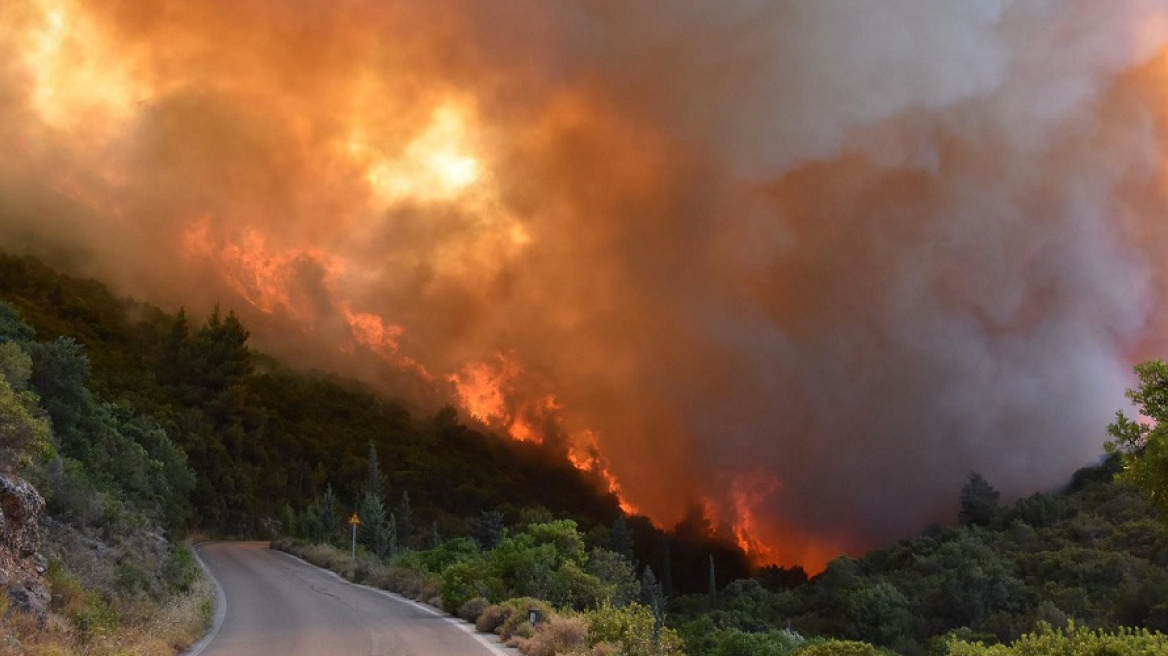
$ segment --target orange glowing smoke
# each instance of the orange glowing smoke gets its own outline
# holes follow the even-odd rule
[[[486,347],[460,344],[456,328],[451,344],[419,353],[427,326],[411,314],[415,295],[453,293],[456,299],[505,298],[517,288],[532,255],[547,257],[556,271],[589,259],[580,291],[604,306],[620,275],[601,266],[598,258],[545,240],[549,233],[611,213],[669,214],[661,189],[671,159],[648,124],[630,120],[591,83],[559,90],[516,113],[492,87],[446,81],[442,67],[458,40],[431,43],[418,26],[456,35],[456,28],[411,11],[369,13],[367,25],[336,14],[300,30],[321,29],[318,46],[285,52],[279,36],[258,37],[257,25],[297,26],[293,8],[258,1],[239,4],[238,15],[179,0],[141,9],[68,0],[19,0],[2,18],[13,30],[7,42],[26,78],[36,130],[20,131],[18,148],[53,186],[99,212],[142,222],[146,239],[166,270],[181,266],[197,272],[197,293],[213,303],[234,294],[262,320],[292,322],[304,339],[317,338],[334,351],[352,355],[363,349],[399,370],[411,371],[426,387],[448,392],[472,419],[517,441],[559,445],[569,462],[618,499],[625,513],[639,513],[614,472],[599,431],[561,405],[558,385],[527,370],[524,354],[507,341]],[[758,482],[744,485],[731,511],[740,543],[757,561],[767,558],[757,503],[770,489]],[[560,285],[549,282],[548,290],[525,290],[558,310],[547,318],[572,329],[592,320],[589,306],[559,304]],[[137,278],[139,288],[171,293],[162,277]],[[613,372],[631,364],[627,356],[606,365]],[[62,154],[42,149],[42,142],[59,141]],[[484,330],[502,331],[483,316]],[[402,71],[384,70],[397,57]],[[575,195],[590,199],[575,208]],[[607,249],[599,239],[587,248]]]

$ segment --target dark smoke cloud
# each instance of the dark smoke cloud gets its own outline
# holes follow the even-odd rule
[[[958,489],[974,469],[1012,497],[1056,484],[1099,454],[1104,425],[1122,403],[1131,363],[1164,349],[1165,223],[1168,11],[1154,1],[804,2],[324,2],[91,2],[18,0],[0,12],[0,171],[1,239],[159,303],[205,310],[218,300],[244,314],[261,345],[313,366],[343,369],[431,407],[451,397],[450,375],[513,360],[508,413],[553,393],[566,431],[592,430],[629,500],[662,522],[677,522],[690,499],[705,498],[721,524],[749,521],[779,559],[819,564],[834,552],[882,543],[953,515]],[[452,139],[478,159],[478,178],[464,191],[402,171],[426,167],[426,133]],[[443,129],[443,107],[460,117]]]

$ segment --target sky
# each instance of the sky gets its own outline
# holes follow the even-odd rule
[[[109,283],[120,293],[198,315],[218,304],[241,315],[257,346],[302,366],[354,376],[425,411],[453,403],[467,420],[519,440],[552,443],[633,511],[669,527],[695,502],[757,561],[822,567],[827,560],[909,536],[932,522],[954,522],[959,490],[976,470],[1009,499],[1057,487],[1078,467],[1095,462],[1136,362],[1166,354],[1168,264],[1168,7],[1155,0],[825,0],[809,1],[406,0],[8,0],[0,15],[0,246]]]

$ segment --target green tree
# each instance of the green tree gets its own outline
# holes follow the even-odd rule
[[[634,543],[633,536],[630,530],[623,514],[621,513],[613,523],[610,529],[609,536],[609,549],[614,552],[626,558],[634,567],[637,562],[634,553]]]
[[[498,546],[505,536],[505,530],[503,520],[503,514],[497,510],[482,511],[474,526],[474,538],[483,550],[491,550]]]
[[[960,499],[959,522],[964,525],[990,526],[1000,513],[999,499],[1001,494],[987,482],[979,473],[974,472],[970,474],[969,480],[962,490]]]
[[[25,467],[36,460],[49,457],[52,452],[49,436],[49,423],[37,415],[36,397],[31,392],[15,389],[5,375],[0,375],[0,471],[8,471]],[[0,355],[6,358],[16,358],[16,353],[4,353]],[[13,366],[9,361],[7,366]]]
[[[402,495],[394,512],[396,520],[396,532],[398,543],[404,548],[412,548],[414,545],[413,537],[414,533],[413,520],[413,515],[411,507],[411,502],[408,490],[403,490]]]
[[[1116,421],[1107,428],[1112,439],[1104,445],[1108,452],[1122,458],[1123,470],[1117,477],[1139,488],[1163,510],[1168,510],[1168,364],[1161,360],[1153,360],[1136,365],[1135,370],[1140,382],[1139,387],[1127,390],[1126,396],[1136,407],[1139,415],[1150,419],[1151,423],[1129,419],[1122,411],[1117,412]]]
[[[860,639],[889,647],[897,638],[910,634],[913,629],[913,617],[908,599],[893,585],[884,581],[860,588],[849,597],[846,604],[851,633]]]
[[[664,624],[666,612],[666,598],[661,585],[657,581],[651,568],[647,565],[643,569],[641,584],[641,603],[650,610],[655,620],[654,629],[654,643],[659,644],[660,631]]]
[[[377,450],[374,444],[370,440],[368,462],[368,475],[364,493],[357,511],[362,523],[359,529],[360,542],[379,557],[385,557],[391,555],[397,550],[389,530],[384,489],[384,479],[380,472]]]
[[[595,548],[590,551],[585,570],[610,589],[608,595],[612,604],[619,607],[636,600],[641,592],[641,585],[638,580],[632,563],[618,553],[602,548]]]
[[[5,302],[0,302],[0,342],[9,341],[20,343],[32,341],[35,335],[35,331],[25,323],[19,311],[12,304]]]
[[[341,517],[339,513],[339,501],[331,485],[326,485],[326,490],[320,502],[320,508],[318,518],[318,539],[327,542],[336,542],[340,534],[341,522]]]

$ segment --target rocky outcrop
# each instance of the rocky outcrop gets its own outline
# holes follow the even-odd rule
[[[33,486],[21,478],[11,474],[0,473],[0,591],[5,591],[8,597],[10,610],[17,610],[33,614],[42,622],[46,619],[50,595],[42,580],[47,564],[41,553],[41,537],[39,521],[46,502]]]

